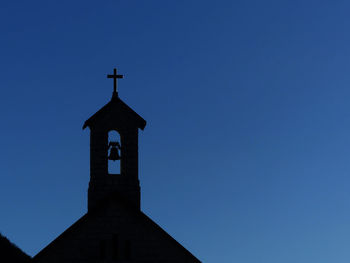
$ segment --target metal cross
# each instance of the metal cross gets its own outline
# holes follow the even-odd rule
[[[117,79],[120,78],[120,79],[123,78],[123,75],[119,75],[117,74],[117,70],[115,67],[112,75],[110,74],[107,75],[107,78],[113,78],[114,80],[114,93],[117,93]]]

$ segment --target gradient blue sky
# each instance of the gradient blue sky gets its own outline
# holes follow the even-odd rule
[[[116,66],[126,77],[119,82],[119,96],[148,122],[145,130],[140,133],[140,173],[143,211],[204,262],[281,263],[348,263],[350,259],[350,103],[350,1],[282,1],[210,1],[204,0],[152,1],[109,0],[103,1],[25,1],[3,0],[0,4],[1,41],[0,46],[0,118],[1,122],[0,145],[0,231],[26,252],[33,256],[86,212],[89,171],[89,131],[81,129],[84,121],[110,100],[113,82],[105,77]]]

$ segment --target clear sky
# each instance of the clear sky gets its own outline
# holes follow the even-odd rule
[[[32,257],[86,212],[89,175],[89,130],[82,130],[83,122],[110,100],[114,82],[106,77],[116,66],[125,77],[119,84],[119,96],[147,121],[147,127],[140,134],[140,176],[142,192],[142,210],[203,262],[282,263],[348,263],[350,259],[350,103],[350,32],[349,1],[268,0],[244,1],[221,0],[133,1],[128,0],[82,1],[28,1],[2,0],[0,4],[0,121],[0,231]]]

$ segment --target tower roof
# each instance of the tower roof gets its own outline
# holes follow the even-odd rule
[[[104,106],[87,120],[85,122],[83,126],[83,130],[87,127],[91,128],[104,120],[116,119],[119,122],[126,123],[131,123],[142,130],[146,127],[146,121],[126,104],[120,99],[116,92],[114,92],[111,100]]]

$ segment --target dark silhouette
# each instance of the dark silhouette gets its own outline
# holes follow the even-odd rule
[[[112,74],[108,74],[107,77],[108,78],[113,78],[114,80],[114,87],[113,94],[116,93],[117,95],[117,79],[119,78],[123,78],[123,75],[119,75],[117,74],[117,70],[115,67],[113,71],[114,72],[112,76]]]
[[[110,141],[108,147],[110,150],[110,155],[108,157],[109,160],[114,160],[112,161],[120,160],[121,158],[119,152],[120,149],[121,151],[121,147],[118,141],[114,142],[115,141]]]
[[[34,262],[98,262],[102,261],[111,262],[181,262],[194,263],[201,262],[140,210],[140,187],[138,173],[138,132],[146,127],[146,121],[119,98],[117,91],[117,78],[124,78],[114,68],[114,74],[106,77],[114,79],[114,88],[111,100],[84,123],[83,128],[90,127],[90,180],[88,190],[88,212],[34,257]],[[120,161],[120,174],[108,174],[108,160]],[[120,141],[108,141],[108,133],[115,130],[120,136]]]
[[[14,244],[10,242],[7,238],[0,233],[0,262],[5,263],[24,263],[31,262],[31,257],[25,253],[19,248]]]

